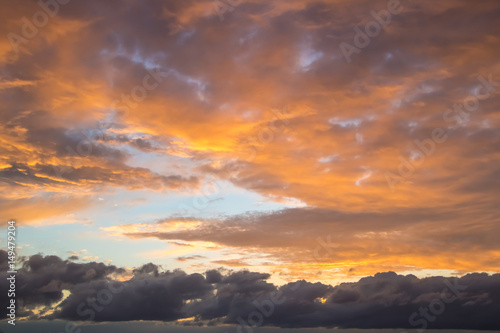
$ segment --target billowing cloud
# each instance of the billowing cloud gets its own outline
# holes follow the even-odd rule
[[[118,281],[109,277],[111,273],[121,271],[117,267],[96,263],[80,264],[64,261],[57,257],[35,255],[26,260],[24,266],[18,273],[18,278],[24,286],[18,298],[22,305],[20,312],[33,318],[65,319],[76,321],[119,321],[142,320],[174,321],[192,317],[192,324],[199,325],[230,324],[238,325],[242,331],[261,326],[273,326],[290,328],[305,327],[374,328],[438,328],[499,329],[500,323],[496,315],[500,305],[500,275],[471,274],[458,278],[430,277],[420,279],[412,275],[398,275],[392,272],[382,273],[360,279],[355,283],[345,283],[334,286],[300,280],[278,287],[266,281],[271,275],[256,272],[242,271],[223,274],[215,270],[208,271],[204,274],[188,274],[182,271],[165,271],[151,263],[134,270],[134,276],[126,281]],[[57,308],[36,314],[28,310],[37,304],[49,307],[57,302]],[[7,260],[5,252],[0,250],[1,265]],[[69,295],[63,299],[62,290],[69,290]],[[3,272],[1,281],[6,281]]]
[[[63,298],[63,290],[69,289],[78,284],[95,279],[99,280],[113,273],[122,273],[124,270],[115,266],[94,262],[84,264],[71,262],[67,260],[63,260],[57,256],[34,255],[28,258],[21,258],[22,262],[22,266],[15,275],[16,279],[15,298],[19,306],[19,310],[18,314],[25,317],[30,316],[35,316],[50,310],[55,303]],[[6,279],[12,275],[7,272],[7,252],[0,250],[0,267],[2,267],[2,288],[9,291],[9,286],[10,281]],[[9,304],[9,298],[3,297],[1,301],[2,305]],[[7,311],[2,310],[5,316]],[[2,309],[7,309],[3,305]]]

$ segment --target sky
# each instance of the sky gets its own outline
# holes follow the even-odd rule
[[[8,221],[16,220],[16,252],[18,272],[17,321],[25,329],[82,322],[88,331],[121,330],[119,322],[134,321],[133,325],[207,331],[283,330],[292,328],[339,329],[447,329],[500,330],[500,320],[494,318],[500,308],[500,190],[500,3],[496,0],[350,0],[42,0],[0,1],[0,155],[1,285],[7,287]],[[123,291],[113,292],[115,283],[123,284]],[[99,302],[96,309],[88,304],[89,299]],[[2,291],[1,304],[9,301]],[[418,312],[429,307],[431,315]]]

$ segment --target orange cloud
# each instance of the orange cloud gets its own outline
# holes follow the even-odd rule
[[[302,275],[328,270],[337,275],[368,275],[380,270],[497,270],[498,245],[491,235],[498,232],[500,91],[498,20],[493,19],[499,5],[492,1],[470,4],[454,1],[405,3],[403,11],[348,64],[339,48],[339,43],[353,40],[356,28],[373,19],[369,11],[386,8],[387,1],[275,1],[253,0],[226,13],[223,23],[208,1],[174,1],[118,6],[89,2],[71,2],[18,54],[0,41],[0,97],[0,178],[6,216],[28,221],[68,214],[89,204],[88,197],[108,187],[177,193],[197,188],[214,177],[259,194],[271,201],[293,203],[299,208],[252,218],[245,225],[230,217],[196,223],[143,224],[113,227],[108,230],[133,237],[157,237],[168,241],[209,242],[228,249],[270,255],[274,265]],[[13,5],[2,13],[1,34],[20,29],[18,18],[39,9],[35,3]],[[455,106],[485,90],[489,93],[468,116],[452,122],[446,115],[464,115]],[[325,257],[311,259],[319,236],[335,235],[336,249]],[[155,154],[167,161],[161,172],[147,158]],[[446,134],[445,143],[430,141],[436,128]],[[407,174],[394,187],[386,176]],[[478,80],[480,74],[491,83]]]

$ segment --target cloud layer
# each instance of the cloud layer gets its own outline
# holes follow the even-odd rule
[[[392,272],[382,273],[363,278],[355,283],[345,283],[335,286],[308,282],[304,280],[292,282],[279,287],[267,282],[269,274],[246,271],[224,273],[216,270],[210,270],[203,274],[188,274],[180,270],[166,271],[151,263],[134,270],[133,276],[123,280],[126,270],[96,262],[81,264],[63,260],[56,256],[35,255],[24,260],[23,268],[17,273],[19,314],[33,320],[42,318],[81,321],[120,321],[143,320],[176,321],[180,325],[206,325],[237,324],[243,332],[259,326],[298,327],[384,328],[425,328],[498,329],[500,325],[497,314],[500,304],[500,275],[470,274],[460,278],[433,277],[420,279],[412,275],[398,275]],[[1,266],[6,268],[7,254],[0,250]],[[6,289],[6,273],[2,272],[0,282]],[[2,304],[9,301],[2,295]],[[69,292],[64,298],[64,290]]]
[[[490,0],[472,4],[466,1],[401,2],[401,12],[358,54],[354,54],[352,63],[347,63],[338,45],[342,42],[353,43],[356,28],[374,19],[371,13],[387,9],[387,1],[361,1],[347,4],[336,1],[247,1],[225,15],[221,23],[211,1],[183,1],[111,2],[105,5],[94,1],[61,5],[57,15],[16,53],[10,44],[2,48],[2,93],[3,177],[14,178],[7,184],[24,186],[15,193],[26,196],[35,195],[30,189],[38,185],[46,191],[70,190],[73,181],[84,187],[92,184],[171,189],[197,186],[197,179],[173,174],[159,175],[125,165],[133,157],[123,145],[142,150],[158,149],[167,156],[185,155],[206,166],[217,160],[222,165],[239,160],[240,170],[229,181],[272,198],[295,198],[311,206],[349,210],[415,206],[434,206],[439,202],[459,206],[471,200],[494,202],[497,196],[498,120],[498,84],[478,109],[454,127],[455,121],[442,120],[444,111],[477,91],[485,92],[476,76],[498,80],[498,3]],[[19,3],[6,10],[2,33],[22,33],[21,17],[42,10],[35,2]],[[419,153],[426,161],[397,183],[397,192],[389,191],[387,172],[399,175],[400,155],[416,165]],[[429,139],[434,128],[447,130],[447,140],[429,157],[421,152],[413,141]],[[290,107],[281,131],[270,131],[266,124],[276,117],[272,113],[286,106]],[[135,99],[149,74],[147,86],[160,82],[147,96]],[[25,163],[38,171],[38,178],[30,177]]]

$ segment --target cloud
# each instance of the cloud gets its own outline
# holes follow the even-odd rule
[[[53,305],[63,299],[63,290],[69,289],[78,284],[95,279],[102,279],[112,273],[122,273],[124,270],[111,265],[106,265],[102,263],[92,262],[83,264],[70,262],[69,260],[63,260],[57,256],[45,256],[39,254],[28,257],[21,257],[22,263],[22,268],[19,268],[16,277],[16,300],[21,304],[19,314],[21,316],[34,316],[36,309],[45,308],[45,312]],[[0,267],[6,267],[8,258],[5,251],[0,250]],[[2,279],[1,286],[8,291],[8,282],[6,279],[9,275],[5,269],[1,273]],[[2,305],[9,302],[8,297],[2,297],[1,301]]]
[[[4,220],[15,220],[21,224],[38,224],[41,220],[45,220],[47,224],[47,219],[59,216],[63,216],[75,211],[90,207],[93,201],[91,198],[84,196],[76,196],[60,194],[52,194],[52,195],[13,199],[0,199],[0,208],[1,212],[0,217]],[[75,220],[69,219],[70,224]],[[58,223],[54,219],[52,223]],[[82,221],[86,223],[89,221]]]
[[[499,274],[492,275],[476,273],[457,278],[432,277],[420,279],[412,275],[399,275],[393,272],[381,273],[361,279],[354,283],[345,283],[335,286],[299,280],[278,287],[266,281],[271,275],[262,273],[245,271],[222,273],[212,270],[202,274],[188,274],[180,270],[166,271],[151,263],[134,270],[134,277],[122,282],[110,278],[110,273],[124,270],[100,263],[77,264],[52,256],[35,255],[26,259],[23,268],[19,270],[17,278],[23,286],[17,299],[23,306],[17,310],[24,316],[29,315],[31,320],[43,318],[82,321],[119,321],[142,320],[172,321],[194,317],[198,324],[235,324],[248,323],[252,313],[265,309],[263,325],[291,328],[306,327],[373,328],[420,328],[421,323],[410,322],[408,317],[421,320],[424,316],[418,314],[419,308],[424,306],[434,319],[427,322],[429,328],[468,329],[499,329],[500,323],[496,314],[500,303]],[[28,309],[44,304],[49,307],[62,299],[62,290],[69,290],[69,295],[47,316],[43,312],[36,315]],[[5,251],[0,251],[0,267],[7,260]],[[439,300],[443,303],[443,309],[431,305]],[[5,273],[1,273],[1,284],[6,284]],[[2,303],[7,300],[3,294]]]
[[[181,256],[175,259],[182,262],[184,261],[193,260],[204,259],[207,257],[200,255],[193,255],[189,256]]]
[[[34,85],[37,83],[35,82],[25,80],[15,79],[16,80],[8,81],[0,81],[0,90],[5,89],[7,89],[17,87],[24,87]]]
[[[261,264],[279,267],[282,274],[295,278],[308,274],[309,279],[327,279],[335,276],[347,278],[374,274],[382,269],[401,271],[413,270],[418,271],[446,269],[464,273],[484,270],[492,272],[498,271],[498,243],[494,235],[500,232],[497,218],[493,216],[480,222],[470,223],[475,217],[475,212],[467,213],[457,207],[428,209],[408,208],[382,212],[349,213],[332,210],[306,207],[302,208],[292,208],[270,213],[249,213],[218,219],[209,219],[192,222],[188,221],[177,224],[168,219],[152,223],[133,224],[110,227],[108,231],[133,238],[155,238],[171,242],[177,240],[188,242],[212,242],[239,258],[218,260],[213,263],[228,266],[247,266],[248,253]]]
[[[116,145],[193,159],[197,167],[220,159],[224,164],[238,161],[241,168],[236,174],[225,176],[235,184],[273,198],[294,198],[311,206],[355,211],[361,206],[371,210],[396,206],[432,206],[438,199],[459,205],[472,187],[475,183],[481,200],[493,202],[496,194],[487,184],[495,181],[496,163],[481,164],[486,170],[478,172],[478,161],[467,157],[479,153],[484,160],[494,161],[497,152],[498,94],[483,102],[466,127],[451,130],[448,141],[395,193],[390,192],[384,175],[388,171],[398,171],[400,154],[409,156],[412,142],[428,137],[434,128],[449,126],[441,117],[446,108],[467,96],[467,91],[477,87],[477,75],[492,75],[496,81],[499,69],[494,53],[497,48],[498,4],[492,0],[473,5],[458,1],[443,1],[439,6],[421,3],[402,2],[402,12],[393,16],[389,25],[348,65],[339,48],[340,42],[352,42],[356,27],[374,19],[369,12],[386,9],[387,1],[363,1],[347,4],[337,1],[287,1],[247,1],[226,14],[222,23],[210,2],[204,1],[177,1],[103,5],[94,1],[68,4],[26,47],[30,53],[21,53],[5,66],[4,82],[41,82],[27,87],[13,87],[0,91],[5,102],[0,113],[10,136],[3,163],[39,164],[55,168],[66,165],[67,145],[75,151],[86,135],[96,131],[98,121],[113,121],[117,128],[105,130],[101,140],[91,141],[93,149],[88,156],[71,158],[80,167],[67,169],[77,174],[91,169],[109,176],[116,171],[130,178],[140,174],[151,187],[163,176],[168,189],[197,185],[196,180],[180,180],[178,175],[155,175],[126,169],[127,159],[141,158]],[[160,84],[141,101],[123,102],[123,95],[129,95],[154,68],[162,74]],[[1,28],[5,33],[21,29],[15,18],[41,9],[35,3],[17,5],[5,13],[6,21]],[[285,105],[291,106],[285,121],[270,133],[268,124]],[[62,32],[60,22],[72,23],[72,28]],[[308,64],[302,71],[297,69],[304,57]],[[371,177],[355,184],[368,170]],[[113,184],[121,184],[121,177],[108,180]],[[325,156],[337,156],[334,160],[323,163]],[[450,179],[459,179],[457,183],[444,186]],[[147,21],[148,25],[129,23]],[[423,190],[431,194],[419,197]]]

